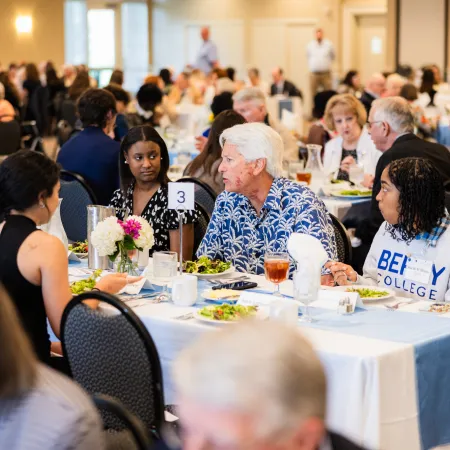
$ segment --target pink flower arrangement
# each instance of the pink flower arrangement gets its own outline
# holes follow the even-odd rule
[[[142,225],[136,220],[132,219],[129,219],[125,222],[118,220],[118,222],[124,230],[125,234],[130,236],[134,239],[138,239],[140,236],[140,230],[142,229]]]

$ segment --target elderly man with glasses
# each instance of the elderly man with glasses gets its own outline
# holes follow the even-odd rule
[[[380,226],[384,220],[382,216],[376,199],[381,187],[381,175],[384,169],[393,161],[404,158],[413,157],[428,159],[437,168],[445,184],[450,183],[450,151],[444,146],[421,139],[414,134],[414,117],[411,107],[407,101],[400,97],[389,97],[375,100],[371,108],[368,121],[368,130],[377,149],[383,153],[378,161],[373,182],[373,188],[370,217],[363,220],[356,229],[355,236],[360,239],[361,245],[353,250],[353,267],[360,272],[373,239]]]
[[[330,217],[324,205],[309,188],[281,177],[281,167],[283,144],[280,136],[270,127],[261,123],[247,123],[225,130],[220,137],[222,149],[222,161],[218,169],[223,176],[225,191],[218,196],[212,218],[205,236],[197,252],[197,256],[205,255],[211,258],[231,261],[239,271],[257,274],[264,274],[264,257],[266,252],[287,252],[287,239],[294,232],[309,234],[320,240],[331,259],[336,257],[335,237]],[[322,282],[327,284],[329,275],[323,273]]]

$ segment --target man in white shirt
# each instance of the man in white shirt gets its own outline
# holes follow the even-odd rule
[[[201,30],[201,35],[203,42],[198,53],[196,62],[195,67],[199,69],[206,74],[209,74],[218,64],[218,56],[216,44],[213,43],[210,39],[210,32],[209,27],[203,27]]]
[[[335,52],[333,44],[327,39],[322,38],[324,34],[322,29],[318,28],[316,31],[316,39],[311,41],[307,47],[307,54],[309,69],[311,73],[310,77],[312,98],[316,94],[319,88],[323,90],[330,90],[332,86],[331,73],[331,67],[335,57]]]

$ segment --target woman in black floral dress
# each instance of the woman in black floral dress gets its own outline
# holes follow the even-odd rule
[[[177,211],[168,209],[168,180],[169,157],[167,148],[164,141],[154,128],[148,125],[143,125],[132,128],[122,141],[119,166],[121,188],[114,192],[110,205],[115,208],[117,217],[122,220],[126,217],[132,215],[141,216],[149,222],[154,231],[155,243],[149,255],[156,251],[174,251],[179,252],[179,224]],[[197,220],[197,215],[195,211],[186,211],[183,220],[183,260],[192,259],[194,242],[194,224]]]

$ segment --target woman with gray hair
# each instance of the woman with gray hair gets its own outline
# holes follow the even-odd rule
[[[104,448],[101,420],[92,402],[83,390],[71,380],[37,361],[29,341],[19,322],[17,313],[5,290],[0,284],[0,340],[2,347],[0,354],[0,448],[11,450],[37,450],[44,449],[75,450],[96,449],[100,450]]]
[[[193,345],[182,352],[175,362],[173,369],[174,380],[180,396],[179,413],[183,429],[185,450],[212,449],[251,449],[354,450],[359,448],[341,436],[327,432],[325,427],[326,399],[326,380],[324,370],[311,344],[295,329],[276,322],[247,321],[219,332],[206,333]]]
[[[205,255],[211,258],[231,261],[238,271],[259,274],[264,274],[264,257],[266,252],[287,252],[287,239],[294,232],[310,234],[320,240],[332,260],[336,254],[335,238],[330,218],[324,205],[309,188],[281,177],[283,143],[280,136],[270,127],[261,123],[248,123],[235,126],[224,131],[219,139],[222,149],[222,161],[218,169],[223,176],[225,191],[218,196],[207,232],[197,252],[197,256]],[[324,276],[322,282],[327,283],[329,276]]]

